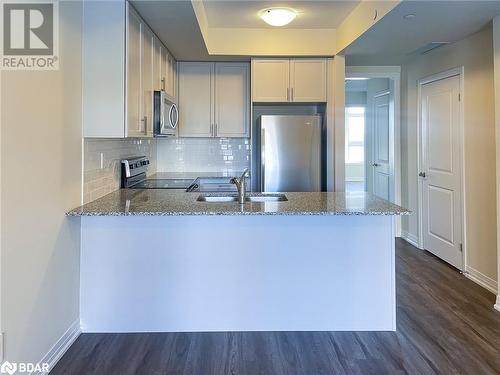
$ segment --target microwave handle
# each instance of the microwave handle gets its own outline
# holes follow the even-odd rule
[[[169,117],[170,125],[174,130],[177,126],[178,122],[178,117],[179,119],[177,107],[175,104],[172,104],[171,108],[170,106]],[[174,110],[176,115],[175,117],[175,121],[172,120],[172,115],[174,112]]]

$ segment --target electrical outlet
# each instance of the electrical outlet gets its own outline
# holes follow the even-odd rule
[[[100,169],[103,169],[104,167],[104,154],[102,151],[100,154]]]

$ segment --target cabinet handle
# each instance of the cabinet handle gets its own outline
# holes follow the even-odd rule
[[[161,90],[164,91],[165,91],[165,81],[166,81],[164,77],[161,79]]]
[[[141,120],[141,121],[143,124],[144,128],[143,130],[146,135],[147,135],[147,116],[144,116]]]
[[[212,123],[210,125],[210,134],[212,137],[214,133],[213,128],[214,127]]]
[[[294,88],[293,87],[289,90],[291,90],[291,97],[290,101],[293,101],[294,99]]]
[[[291,100],[289,98],[289,94],[290,90],[291,89],[287,88],[287,99],[286,97],[287,101]]]

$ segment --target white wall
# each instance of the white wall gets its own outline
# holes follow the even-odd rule
[[[466,216],[466,241],[467,265],[491,280],[497,280],[495,165],[495,147],[492,28],[489,27],[463,40],[441,48],[419,57],[402,67],[401,151],[402,155],[402,205],[412,210],[414,214],[403,218],[403,230],[416,238],[418,234],[417,193],[418,174],[417,165],[417,81],[422,78],[460,66],[464,66],[464,122],[465,132],[464,137]]]
[[[493,33],[494,55],[494,67],[495,113],[496,143],[496,171],[497,169],[496,178],[497,179],[496,186],[496,195],[497,199],[496,203],[497,213],[497,219],[500,211],[500,174],[499,170],[500,164],[500,15],[493,19]],[[500,275],[500,220],[497,220],[497,263],[498,271],[497,275]],[[500,311],[500,277],[498,278],[497,295],[497,300],[495,308]]]
[[[2,328],[5,333],[5,356],[8,361],[39,362],[56,342],[79,317],[79,262],[80,230],[79,221],[65,218],[64,212],[79,205],[81,197],[81,42],[82,2],[60,2],[60,70],[23,72],[19,71],[2,72],[1,93],[1,175],[1,223],[2,227],[1,250],[1,280]]]

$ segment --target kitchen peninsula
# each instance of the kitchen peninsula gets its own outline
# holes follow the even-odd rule
[[[410,213],[404,209],[367,193],[285,193],[286,201],[248,202],[242,205],[234,202],[199,202],[200,194],[150,189],[122,189],[67,213],[67,216],[81,217],[81,321],[84,332],[248,331],[396,330],[394,238],[393,216]]]

